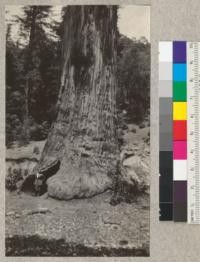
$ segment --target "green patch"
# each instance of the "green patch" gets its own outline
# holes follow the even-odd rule
[[[187,99],[187,93],[186,82],[173,82],[173,101],[186,101]]]

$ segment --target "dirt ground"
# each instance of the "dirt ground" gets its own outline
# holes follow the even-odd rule
[[[12,192],[6,190],[6,255],[9,256],[149,256],[150,214],[149,210],[150,204],[149,194],[145,193],[136,196],[132,203],[126,203],[122,202],[115,206],[110,205],[111,194],[110,190],[104,193],[88,199],[76,199],[68,201],[62,201],[49,198],[45,195],[38,197],[31,196],[23,193],[19,194],[16,191]],[[134,145],[141,154],[145,154],[146,159],[148,159],[149,151],[148,147],[144,141],[150,128],[146,126],[145,128],[136,127],[136,132],[126,132],[123,137],[128,145],[135,141]],[[7,159],[13,159],[26,158],[25,160],[32,157],[38,159],[42,149],[44,142],[37,142],[28,147],[19,149],[17,145],[7,150]],[[131,126],[130,130],[135,127]]]
[[[148,195],[142,195],[137,197],[134,203],[129,204],[125,203],[121,203],[115,207],[109,204],[111,193],[107,192],[90,199],[79,199],[68,201],[61,201],[43,197],[34,197],[23,194],[19,195],[6,192],[6,238],[11,239],[16,236],[24,237],[37,236],[41,239],[47,240],[58,240],[63,239],[65,243],[73,243],[94,249],[104,248],[108,249],[113,248],[132,249],[132,254],[144,255],[148,255],[149,237],[149,199]],[[7,241],[7,255],[16,255],[25,254],[29,251],[22,246],[19,251],[18,246],[12,246]],[[43,213],[37,213],[33,214],[28,211],[39,210],[43,208],[47,212]],[[45,252],[52,253],[48,250],[41,250],[41,255],[45,255]]]

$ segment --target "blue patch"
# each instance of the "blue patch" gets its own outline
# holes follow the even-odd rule
[[[184,63],[180,64],[173,64],[173,81],[186,81],[187,79],[187,75],[186,64]]]

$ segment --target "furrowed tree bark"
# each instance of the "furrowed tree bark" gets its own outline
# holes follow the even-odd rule
[[[116,86],[115,71],[116,51],[117,29],[117,6],[68,6],[65,11],[64,28],[63,55],[63,66],[59,96],[57,105],[58,109],[56,120],[52,126],[39,163],[35,169],[35,172],[47,169],[58,161],[60,161],[60,165],[57,173],[47,180],[48,190],[48,194],[53,197],[60,199],[65,199],[89,197],[102,192],[112,187],[112,173],[115,168],[118,152],[116,130],[117,119],[116,118]]]

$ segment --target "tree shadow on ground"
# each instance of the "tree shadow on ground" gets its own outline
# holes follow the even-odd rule
[[[120,243],[121,247],[116,248],[110,247],[112,248],[106,247],[88,247],[81,244],[74,243],[72,242],[68,243],[63,239],[56,240],[55,238],[50,240],[41,238],[36,235],[24,237],[25,236],[19,236],[15,235],[15,236],[6,238],[6,256],[35,256],[60,256],[58,257],[64,256],[68,257],[69,256],[77,256],[81,257],[90,256],[92,257],[97,256],[97,257],[106,256],[112,257],[117,256],[121,257],[142,256],[149,256],[149,250],[148,246],[144,246],[140,248],[136,249],[134,248],[126,247],[127,243]]]

